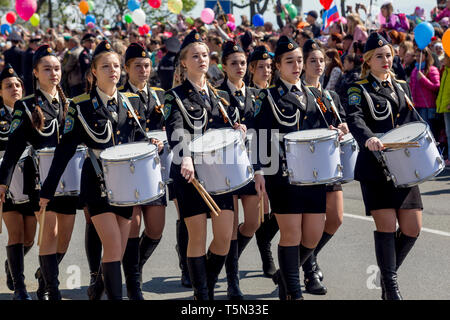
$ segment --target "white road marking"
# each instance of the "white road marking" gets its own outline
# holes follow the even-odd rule
[[[426,228],[422,228],[421,231],[443,236],[450,237],[450,232],[448,232],[437,230]],[[371,217],[355,215],[346,213],[344,213],[345,218],[346,217],[373,222],[373,220]]]

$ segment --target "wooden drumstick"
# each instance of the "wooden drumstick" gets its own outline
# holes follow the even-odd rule
[[[41,244],[42,239],[43,235],[45,219],[46,211],[46,207],[41,207],[40,211],[39,226],[38,244],[39,247]]]
[[[259,210],[260,214],[261,224],[264,223],[264,197],[261,197],[259,205]]]
[[[197,183],[199,182],[194,178],[193,182],[192,183],[199,193],[212,212],[217,216],[218,216],[218,214],[215,209],[212,205],[209,200],[203,192],[202,190]]]
[[[217,212],[218,212],[222,211],[220,209],[214,200],[211,196],[206,190],[200,182],[195,178],[194,177],[193,181],[202,191],[206,197],[207,197],[209,201],[215,208]]]
[[[398,142],[394,143],[383,143],[383,146],[386,148],[394,149],[409,148],[416,148],[420,147],[419,143],[417,142]]]

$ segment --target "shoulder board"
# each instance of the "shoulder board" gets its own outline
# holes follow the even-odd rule
[[[32,95],[29,95],[21,99],[22,101],[30,99],[34,97],[34,94],[30,94]]]
[[[89,100],[90,100],[90,95],[88,93],[84,93],[84,94],[77,96],[73,98],[73,102],[79,104],[77,103],[83,102]]]
[[[271,85],[270,87],[269,85],[269,89],[277,87],[275,85]]]
[[[122,92],[123,95],[129,98],[131,97],[134,98],[139,98],[139,95],[136,94],[131,92]]]
[[[367,79],[362,79],[364,80],[358,81],[355,83],[360,85],[369,83]]]
[[[123,85],[119,87],[118,88],[119,92],[120,91],[124,90],[125,86]]]
[[[152,87],[150,88],[156,91],[166,91],[164,89],[157,87]]]
[[[407,82],[403,80],[396,79],[395,81],[398,83],[406,84]]]

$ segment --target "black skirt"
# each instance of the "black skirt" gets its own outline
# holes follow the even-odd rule
[[[396,188],[392,181],[365,181],[360,182],[362,194],[367,216],[371,215],[370,211],[384,209],[414,209],[423,210],[423,205],[419,188],[418,186],[407,188]]]
[[[265,176],[266,188],[270,203],[271,208],[273,213],[282,214],[322,213],[326,213],[326,185],[300,186],[290,184],[287,176],[282,176],[280,171],[275,175],[269,175]]]
[[[11,199],[7,197],[5,202],[3,205],[3,212],[18,212],[24,216],[35,216],[33,206],[31,202],[27,202],[22,204],[14,204]]]
[[[255,188],[255,184],[254,180],[253,180],[248,183],[248,184],[233,192],[233,195],[237,195],[238,197],[248,195],[257,195],[256,189]]]
[[[162,206],[166,207],[167,205],[167,197],[165,192],[164,195],[157,199],[145,204],[139,205],[143,207],[146,206]]]
[[[60,214],[72,215],[76,214],[76,211],[79,203],[79,199],[78,196],[56,196],[48,203],[46,211],[53,211]]]
[[[180,172],[181,168],[179,165],[172,164],[171,171],[171,175],[173,179],[173,188],[175,192],[175,197],[177,200],[181,218],[185,218],[206,213],[209,218],[211,211],[200,195],[196,188],[183,177]],[[233,196],[232,192],[220,195],[211,195],[213,199],[221,210],[234,210]]]
[[[342,184],[338,182],[337,183],[329,184],[326,185],[326,192],[332,192],[339,191],[343,191]]]

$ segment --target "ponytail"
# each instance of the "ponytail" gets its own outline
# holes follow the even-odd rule
[[[219,95],[216,88],[213,86],[212,85],[208,80],[207,83],[207,84],[209,88],[214,94],[217,98],[219,98],[223,105],[227,106],[231,105],[230,104],[227,100],[220,96]]]
[[[57,90],[60,97],[61,97],[64,108],[63,109],[63,118],[64,120],[67,114],[69,105],[69,101],[65,95],[60,85],[58,84],[56,87]]]

